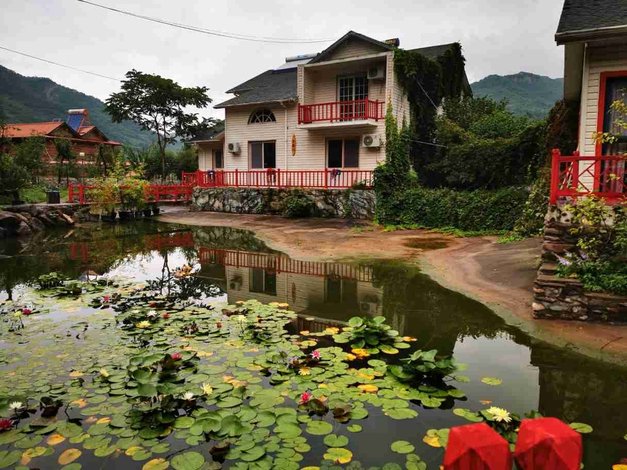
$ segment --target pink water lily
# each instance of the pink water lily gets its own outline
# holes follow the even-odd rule
[[[303,393],[302,392],[300,400],[300,404],[306,404],[311,400],[313,396],[310,392],[307,391]]]
[[[12,428],[13,426],[13,422],[9,419],[0,419],[0,432],[2,431],[6,431]]]
[[[112,298],[108,295],[104,295],[102,299],[103,303],[110,303],[111,299]]]
[[[163,319],[166,320],[170,318],[170,314],[168,313],[163,313],[162,316]]]
[[[171,354],[171,356],[172,360],[177,361],[181,360],[182,358],[182,354],[179,352]]]
[[[32,314],[33,313],[31,309],[27,308],[22,308],[22,314],[28,316]]]
[[[317,361],[321,359],[321,355],[319,351],[317,350],[311,352],[311,357],[312,359]]]

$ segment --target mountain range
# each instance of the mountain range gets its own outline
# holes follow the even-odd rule
[[[113,123],[104,110],[104,103],[96,98],[58,84],[47,78],[24,76],[0,65],[0,119],[7,123],[28,123],[65,119],[69,109],[84,108],[88,110],[92,124],[98,127],[109,139],[121,142],[127,145],[137,147],[146,147],[154,141],[152,133],[141,130],[134,122]]]
[[[474,96],[486,96],[497,100],[506,99],[508,103],[508,109],[515,114],[526,116],[537,119],[543,119],[556,102],[563,97],[563,79],[538,75],[526,72],[521,72],[513,75],[490,75],[476,82],[471,85]]]

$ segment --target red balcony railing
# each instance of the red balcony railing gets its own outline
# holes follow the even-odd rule
[[[552,165],[550,199],[550,204],[556,204],[562,199],[574,199],[587,196],[602,197],[610,203],[619,203],[627,201],[627,156],[623,155],[609,156],[581,156],[577,153],[571,156],[562,156],[558,150],[553,150],[552,157]]]
[[[293,170],[273,169],[240,171],[234,170],[199,171],[192,173],[184,173],[182,178],[183,184],[204,187],[258,187],[293,188],[344,189],[359,186],[367,189],[372,188],[373,180],[373,172],[369,170],[357,170],[331,169],[327,168],[323,170]]]
[[[357,120],[373,120],[377,121],[384,118],[384,102],[376,100],[362,99],[362,100],[330,102],[313,104],[299,105],[298,110],[298,114],[299,124],[307,124],[319,122],[327,122],[332,123],[356,121]]]

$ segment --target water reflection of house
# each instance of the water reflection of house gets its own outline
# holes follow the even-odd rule
[[[357,314],[374,316],[382,314],[382,290],[372,285],[372,268],[344,264],[294,260],[280,253],[266,253],[200,248],[199,255],[202,268],[200,276],[213,280],[220,285],[225,285],[229,303],[254,299],[264,303],[275,302],[288,303],[291,309],[304,316],[321,317],[331,320],[345,320]]]

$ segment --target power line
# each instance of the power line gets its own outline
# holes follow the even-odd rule
[[[203,28],[174,22],[131,12],[111,7],[86,0],[76,0],[82,3],[136,18],[178,28],[186,30],[205,34],[215,36],[227,38],[255,42],[271,43],[290,44],[308,44],[329,42],[333,39],[306,39],[286,38],[255,36],[247,35]]]
[[[0,45],[0,49],[14,53],[23,56],[44,62],[54,65],[73,70],[88,74],[102,78],[113,80],[118,82],[122,80],[115,78],[89,71],[66,65],[49,60],[35,56],[22,52],[1,46]]]

